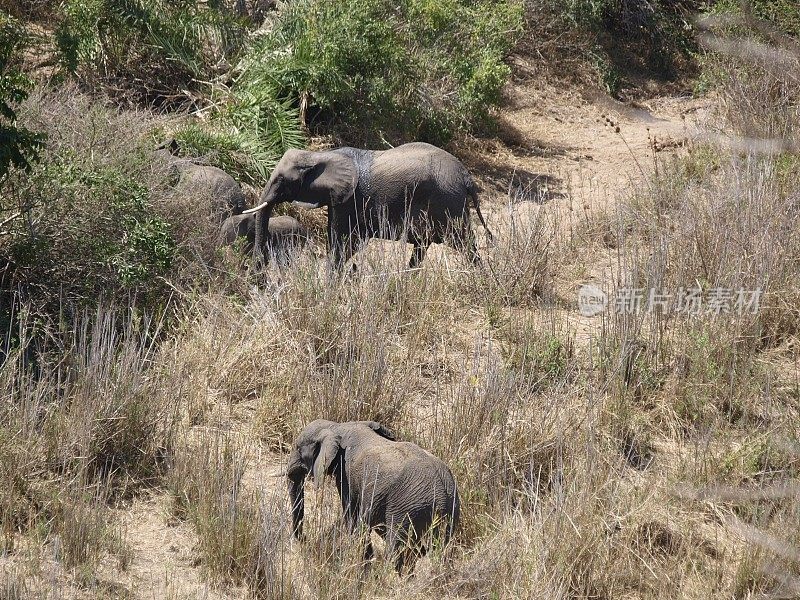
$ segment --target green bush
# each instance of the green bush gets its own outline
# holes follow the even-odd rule
[[[305,147],[305,137],[302,131],[297,108],[292,106],[291,101],[278,99],[273,89],[265,87],[253,94],[246,90],[231,94],[211,114],[211,120],[204,122],[193,122],[180,127],[171,134],[178,140],[182,155],[198,157],[203,156],[209,163],[221,168],[239,180],[257,186],[265,185],[274,166],[287,149]]]
[[[169,272],[175,250],[168,224],[153,214],[149,206],[149,193],[146,187],[111,167],[84,168],[66,160],[49,164],[36,171],[30,181],[31,189],[46,195],[43,205],[33,213],[37,224],[33,231],[19,230],[8,248],[9,258],[24,279],[29,292],[38,293],[40,301],[72,305],[90,305],[103,295],[126,291],[145,293],[160,290],[157,278]]]
[[[785,34],[800,38],[800,4],[795,0],[750,0],[749,5],[753,16],[769,23]],[[740,0],[718,0],[711,9],[712,14],[740,15],[742,11],[742,5]]]
[[[55,91],[36,89],[18,109],[21,124],[48,134],[48,143],[29,172],[13,171],[0,184],[0,197],[16,210],[17,218],[7,221],[0,236],[0,322],[11,313],[19,300],[36,307],[42,316],[55,316],[62,312],[96,306],[103,296],[127,297],[143,309],[158,309],[166,303],[169,286],[164,277],[176,278],[175,260],[183,251],[197,261],[197,251],[179,247],[184,241],[177,231],[189,219],[191,207],[172,200],[166,168],[158,164],[151,153],[152,141],[148,136],[155,122],[139,112],[119,112],[96,103],[69,87]]]
[[[185,99],[182,90],[185,86],[198,87],[198,81],[206,82],[224,69],[226,59],[235,54],[244,35],[243,25],[231,15],[219,0],[200,3],[193,0],[66,0],[63,5],[63,19],[56,33],[56,40],[63,69],[88,81],[106,80],[118,87],[142,93],[149,100]]]
[[[305,118],[316,108],[327,118],[369,131],[410,138],[444,141],[460,130],[471,130],[486,124],[511,69],[502,60],[513,47],[522,29],[523,5],[515,0],[472,2],[464,0],[345,0],[331,2],[324,0],[302,0],[282,5],[265,33],[256,35],[244,54],[233,89],[242,94],[257,94],[266,88],[276,89],[278,97],[289,97],[298,102]]]
[[[528,21],[532,34],[532,43],[542,50],[546,61],[556,64],[570,58],[571,53],[586,55],[599,83],[611,94],[618,95],[626,88],[636,87],[636,82],[643,77],[671,81],[694,72],[696,47],[693,17],[704,3],[693,0],[529,0]],[[557,55],[548,55],[555,48]],[[570,49],[565,58],[565,47]]]
[[[25,170],[30,167],[30,161],[35,158],[43,142],[43,137],[17,124],[17,117],[14,106],[26,98],[31,85],[30,80],[13,65],[15,56],[23,42],[23,33],[19,22],[0,10],[0,182],[13,166]],[[9,208],[0,203],[0,223],[3,222],[1,211]]]

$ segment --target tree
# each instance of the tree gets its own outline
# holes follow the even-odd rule
[[[43,144],[44,136],[33,132],[17,124],[17,116],[14,106],[25,99],[32,84],[29,78],[13,66],[13,58],[23,42],[23,33],[17,21],[0,10],[0,186],[12,169],[29,170]],[[7,216],[3,212],[12,210],[12,207],[4,206],[0,195],[0,235],[4,235],[4,227],[19,216],[19,211]]]

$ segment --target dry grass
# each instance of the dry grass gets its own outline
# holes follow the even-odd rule
[[[292,598],[292,583],[289,577],[288,542],[290,523],[282,509],[275,505],[275,497],[265,498],[244,487],[243,479],[247,466],[247,449],[240,438],[217,430],[200,432],[192,439],[186,439],[174,456],[166,483],[172,494],[175,517],[189,519],[197,531],[199,562],[205,573],[212,579],[222,583],[246,584],[254,596],[268,598]]]
[[[792,597],[800,588],[800,451],[800,383],[797,366],[800,240],[795,222],[798,187],[787,171],[797,158],[697,145],[677,163],[659,163],[656,175],[600,222],[566,231],[556,203],[530,211],[513,203],[494,215],[495,244],[481,244],[483,264],[474,268],[453,250],[432,251],[421,270],[407,272],[408,247],[373,242],[360,256],[356,273],[334,277],[323,260],[305,251],[290,269],[268,269],[256,289],[233,267],[215,291],[187,291],[168,332],[138,316],[116,321],[111,310],[69,319],[42,334],[40,323],[20,317],[20,348],[0,368],[0,598],[26,597],[30,590],[80,594],[90,587],[105,598],[94,575],[140,568],[134,546],[113,520],[127,499],[146,493],[170,494],[173,518],[190,523],[196,535],[195,561],[213,588],[234,597],[289,598],[541,598]],[[308,493],[306,542],[291,539],[283,467],[286,449],[302,425],[315,418],[377,420],[447,461],[459,483],[463,522],[451,546],[419,562],[413,575],[399,578],[381,555],[365,570],[358,542],[340,526],[340,506],[331,485]],[[560,296],[556,282],[599,247],[614,251],[616,265],[609,297],[622,288],[763,288],[761,311],[745,315],[620,314],[609,308],[579,337],[574,301]],[[39,566],[43,556],[55,556],[59,571],[74,578],[50,580]],[[730,101],[728,110],[756,111],[752,103]],[[26,348],[32,336],[48,343]]]
[[[751,484],[794,480],[798,470],[791,451],[774,445],[796,438],[794,396],[789,384],[762,355],[780,340],[753,336],[754,328],[775,318],[768,311],[737,321],[640,318],[611,314],[590,347],[576,343],[569,313],[538,295],[535,282],[549,279],[547,265],[527,280],[527,294],[499,296],[491,290],[503,289],[487,266],[474,271],[448,250],[432,259],[420,272],[403,272],[407,250],[382,245],[370,251],[356,274],[333,279],[321,263],[307,256],[288,271],[268,273],[266,289],[243,306],[221,297],[206,298],[181,340],[176,370],[200,376],[192,423],[202,427],[220,424],[261,441],[261,448],[283,451],[301,425],[313,418],[379,420],[443,458],[452,467],[461,488],[464,518],[449,559],[423,560],[415,577],[398,581],[380,560],[366,576],[361,570],[357,543],[336,526],[338,510],[331,489],[309,514],[308,544],[279,543],[271,561],[284,564],[296,595],[372,597],[389,584],[395,597],[596,597],[743,594],[772,585],[758,551],[726,524],[731,506],[698,504],[675,492],[684,485],[699,489],[712,483]],[[682,188],[696,182],[662,166],[662,178],[694,200],[695,211],[665,192],[658,178],[647,191],[622,206],[619,259],[624,268],[623,284],[634,281],[667,288],[704,266],[690,251],[698,239],[675,231],[702,230],[707,251],[724,253],[708,285],[753,285],[762,277],[792,294],[785,258],[797,255],[791,229],[746,214],[746,200],[729,195],[730,176],[705,180],[706,204],[732,202],[726,209],[744,216],[738,232],[715,222],[694,193]],[[559,257],[574,251],[575,240],[554,229],[538,238]],[[532,248],[530,229],[502,227],[505,247]],[[777,201],[770,186],[748,187],[760,194],[752,209]],[[775,518],[797,509],[793,498],[782,498]],[[646,252],[655,239],[670,239],[663,253]],[[666,197],[672,202],[663,214],[650,208]],[[749,246],[735,245],[736,235],[759,241]],[[770,396],[769,420],[762,409],[766,394]],[[754,424],[767,428],[753,436]]]
[[[524,281],[496,278],[498,265],[473,268],[450,250],[434,253],[421,271],[405,272],[406,248],[380,244],[367,251],[356,274],[333,278],[323,263],[307,253],[289,270],[269,270],[263,290],[250,292],[247,301],[220,294],[201,295],[176,319],[180,324],[158,347],[140,343],[135,331],[112,326],[101,314],[66,336],[77,339],[73,358],[49,377],[29,378],[19,366],[4,379],[22,401],[42,408],[7,413],[3,423],[26,423],[21,415],[48,414],[44,428],[35,419],[23,427],[38,444],[11,444],[6,477],[20,486],[82,474],[87,485],[63,489],[67,500],[45,514],[45,504],[4,502],[7,541],[33,535],[24,524],[51,513],[48,540],[59,540],[64,568],[90,571],[115,556],[101,517],[115,495],[154,475],[174,496],[175,516],[191,523],[197,535],[197,561],[205,577],[233,593],[265,597],[372,597],[431,598],[738,596],[791,588],[797,575],[790,523],[799,510],[795,494],[769,498],[769,487],[796,481],[797,389],[779,368],[792,353],[786,346],[794,331],[772,323],[792,322],[792,312],[769,303],[763,313],[741,320],[634,317],[608,312],[590,345],[576,341],[570,313],[539,294],[538,282],[549,280],[548,265],[540,263]],[[309,500],[306,544],[289,538],[288,516],[279,457],[302,425],[314,418],[378,420],[443,458],[453,469],[461,490],[463,521],[451,549],[420,561],[413,576],[398,579],[382,556],[365,572],[356,540],[341,530],[335,490],[326,487]],[[667,193],[657,179],[647,192],[622,205],[619,282],[669,287],[708,272],[707,285],[753,285],[765,277],[772,296],[795,292],[786,261],[798,256],[791,227],[747,213],[780,203],[771,184],[746,187],[758,197],[730,195],[735,177],[713,176],[700,184],[677,168],[660,176],[671,182]],[[767,490],[765,498],[694,499],[711,484]],[[760,181],[770,175],[768,162],[734,160],[720,168]],[[576,240],[554,227],[544,243],[556,257],[574,253]],[[505,247],[534,248],[531,229],[502,226]],[[715,206],[743,217],[735,227],[714,225]],[[715,257],[714,268],[699,258],[697,247]],[[500,245],[486,262],[506,255]],[[102,495],[85,495],[95,481]],[[509,295],[496,293],[513,280]]]
[[[0,555],[28,555],[36,590],[41,591],[41,559],[51,557],[66,571],[87,584],[100,564],[112,560],[117,571],[125,571],[132,561],[132,551],[110,508],[160,479],[173,444],[177,400],[155,373],[152,360],[159,327],[146,321],[117,321],[112,310],[104,309],[79,317],[72,328],[47,331],[51,342],[33,344],[27,335],[35,333],[35,324],[23,316],[20,320],[20,349],[7,357],[0,370],[2,462],[0,469],[0,521],[3,533]]]

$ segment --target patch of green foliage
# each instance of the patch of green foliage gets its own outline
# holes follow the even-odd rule
[[[499,333],[506,343],[503,353],[507,368],[529,379],[534,389],[542,389],[562,382],[570,376],[570,371],[574,361],[574,349],[571,340],[555,333],[541,329],[531,322],[514,322],[507,320],[503,325]]]
[[[753,16],[769,23],[785,34],[796,37],[800,37],[800,4],[795,0],[749,0],[749,6]],[[742,15],[742,6],[740,0],[717,0],[711,8],[711,14]]]
[[[67,72],[79,75],[85,80],[107,79],[123,87],[143,91],[148,98],[164,99],[170,96],[182,96],[182,86],[197,86],[213,77],[228,57],[235,55],[244,36],[244,27],[225,7],[220,0],[201,3],[191,0],[66,0],[62,5],[63,19],[56,33],[56,40],[62,66]]]
[[[175,254],[175,247],[168,224],[153,213],[149,206],[149,193],[146,187],[112,167],[86,168],[68,159],[44,165],[32,174],[30,185],[41,193],[47,191],[42,210],[37,211],[37,224],[32,234],[22,230],[15,236],[8,250],[10,260],[31,286],[40,290],[44,301],[56,299],[46,297],[52,283],[50,277],[57,277],[59,285],[59,300],[75,305],[90,304],[102,295],[122,292],[149,293],[160,289],[156,279],[168,272]]]
[[[319,110],[323,117],[389,136],[439,142],[449,139],[455,132],[472,130],[488,124],[491,109],[499,103],[501,90],[511,70],[503,61],[523,30],[523,7],[517,0],[470,2],[463,0],[342,0],[334,3],[324,0],[300,0],[280,6],[269,28],[255,36],[241,60],[234,88],[245,94],[258,94],[267,87],[276,90],[278,96],[291,98],[310,111]]]
[[[298,111],[291,101],[278,99],[272,88],[266,87],[254,93],[244,90],[232,94],[213,111],[209,121],[189,123],[174,131],[173,135],[178,142],[182,154],[195,157],[204,156],[209,163],[219,167],[239,180],[255,186],[265,185],[272,169],[287,149],[305,147],[305,138],[300,123]]]
[[[266,27],[246,35],[247,22],[237,18],[225,1],[165,0],[65,0],[56,37],[62,68],[89,83],[99,83],[109,92],[160,104],[190,103],[203,107],[204,118],[171,132],[187,155],[202,156],[244,181],[258,186],[264,182],[275,163],[287,149],[305,145],[304,124],[313,115],[338,130],[370,132],[357,136],[361,142],[385,138],[444,142],[460,131],[472,131],[488,125],[510,71],[504,60],[523,31],[523,3],[519,0],[485,0],[475,3],[464,0],[299,0],[279,4]]]
[[[24,35],[19,22],[0,10],[0,181],[2,181],[12,167],[27,170],[36,157],[43,142],[43,136],[18,125],[16,112],[14,106],[25,99],[31,86],[30,79],[13,65],[13,59],[23,42]],[[0,204],[0,211],[9,208]]]

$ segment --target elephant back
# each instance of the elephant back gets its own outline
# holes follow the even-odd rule
[[[208,165],[198,165],[186,160],[182,160],[175,163],[179,179],[176,188],[180,194],[189,195],[204,196],[210,199],[214,213],[221,215],[240,215],[247,206],[246,197],[236,180],[221,169]]]
[[[455,479],[446,464],[437,457],[412,442],[395,442],[387,440],[365,452],[364,457],[371,467],[394,476],[400,489],[411,489],[423,482],[422,487],[428,490],[436,490],[437,497],[447,497],[452,498],[455,493]]]
[[[278,216],[276,217],[270,217],[268,226],[270,233],[281,235],[306,235],[306,228],[296,219],[290,216]]]
[[[460,503],[455,480],[450,470],[442,461],[416,446],[416,450],[409,452],[387,495],[388,500],[386,510],[387,519],[396,521],[405,519],[407,515],[413,515],[414,525],[420,532],[438,521],[451,523],[446,530],[451,531],[457,525],[460,513]]]

